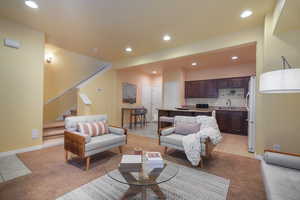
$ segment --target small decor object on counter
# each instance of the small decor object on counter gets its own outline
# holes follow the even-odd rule
[[[175,109],[180,110],[189,110],[189,108],[183,107],[175,107]]]
[[[127,169],[141,169],[142,167],[142,156],[140,155],[123,155],[119,167],[123,171]]]
[[[163,168],[164,166],[164,162],[162,157],[160,153],[161,152],[146,152],[145,155],[145,161],[148,166],[152,168]]]
[[[142,148],[138,147],[134,148],[134,155],[142,155],[143,153],[143,152]]]

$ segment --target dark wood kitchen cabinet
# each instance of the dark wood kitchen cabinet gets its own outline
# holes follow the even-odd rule
[[[216,112],[216,117],[217,121],[220,131],[226,133],[230,133],[235,134],[248,136],[248,127],[247,116],[247,112],[243,111],[233,111],[223,110],[219,110],[217,111]]]
[[[216,80],[200,80],[198,81],[186,81],[185,84],[185,98],[214,98],[218,97],[218,93],[217,82]]]
[[[217,85],[219,89],[230,88],[243,88],[248,87],[249,79],[251,78],[247,77],[238,77],[240,78],[235,78],[219,79],[217,81]]]
[[[243,88],[244,90],[244,96],[245,98],[247,94],[249,89],[249,83],[250,77],[237,77],[239,78],[235,78],[219,79],[217,81],[217,85],[218,89],[233,88]]]
[[[197,88],[201,86],[198,83],[198,81],[187,81],[189,82],[185,82],[185,98],[196,98]]]
[[[232,88],[243,88],[245,92],[244,93],[245,98],[248,92],[248,85],[250,77],[239,77],[237,78],[216,79],[208,80],[188,81],[185,82],[185,98],[217,98],[218,96],[219,89]]]

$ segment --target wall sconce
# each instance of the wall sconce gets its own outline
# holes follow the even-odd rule
[[[49,53],[47,55],[46,53],[45,59],[47,63],[52,63],[54,55],[53,57],[53,54]]]

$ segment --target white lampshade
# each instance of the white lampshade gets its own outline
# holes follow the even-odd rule
[[[300,69],[298,68],[294,68],[290,69],[285,69],[279,70],[263,73],[260,77],[260,92],[265,93],[300,93]]]

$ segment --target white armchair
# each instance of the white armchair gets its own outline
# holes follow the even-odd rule
[[[200,131],[204,134],[200,136],[201,157],[211,157],[211,153],[218,142],[220,142],[222,137],[220,132],[216,121],[214,117],[204,116],[189,117],[183,116],[176,116],[174,120],[174,126],[164,128],[159,131],[159,145],[164,146],[165,148],[165,153],[167,153],[168,148],[173,148],[184,152],[184,148],[182,140],[185,135],[176,133],[175,130],[176,125],[180,123],[193,124],[200,123]]]

